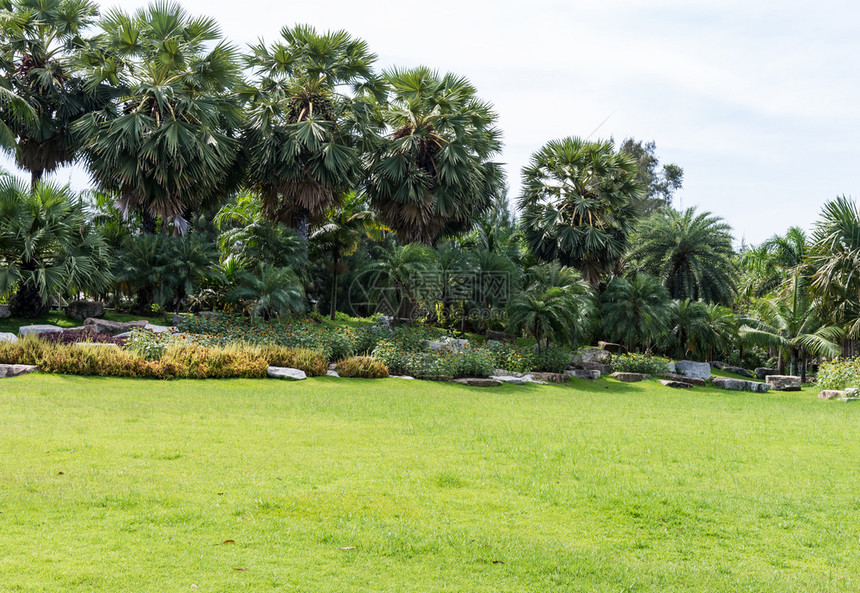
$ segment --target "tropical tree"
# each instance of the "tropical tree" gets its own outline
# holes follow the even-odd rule
[[[355,253],[361,239],[366,238],[381,240],[386,228],[378,221],[374,212],[368,208],[363,196],[354,193],[347,196],[341,205],[331,210],[325,218],[325,222],[310,234],[312,248],[325,255],[330,260],[332,277],[330,312],[330,319],[334,321],[337,309],[338,281],[339,277],[345,270],[342,259]]]
[[[120,95],[117,108],[87,115],[79,120],[74,129],[85,139],[84,158],[93,178],[101,189],[115,194],[123,211],[141,213],[145,232],[155,232],[157,217],[176,232],[185,232],[191,213],[198,207],[219,202],[241,181],[237,169],[238,129],[241,123],[241,110],[234,91],[239,79],[239,64],[236,51],[222,39],[218,24],[208,17],[192,17],[176,4],[157,2],[130,14],[115,8],[100,20],[102,32],[97,39],[98,43],[82,54],[90,84],[112,84]]]
[[[87,0],[5,0],[0,6],[0,145],[15,155],[18,165],[30,173],[32,185],[60,166],[75,161],[79,146],[79,139],[72,131],[74,123],[84,115],[99,110],[109,102],[111,95],[106,86],[85,84],[74,63],[78,55],[90,42],[82,36],[98,15],[97,5]]]
[[[427,306],[438,301],[441,294],[441,275],[433,252],[427,246],[415,243],[404,245],[394,245],[387,248],[379,260],[371,262],[354,284],[360,284],[350,293],[354,305],[362,302],[375,304],[377,311],[394,315],[397,322],[403,319],[414,319],[420,311],[421,306]]]
[[[0,179],[0,295],[14,293],[10,301],[12,314],[35,319],[50,309],[50,301],[78,291],[94,293],[106,290],[110,286],[109,257],[107,245],[86,221],[81,201],[75,199],[68,189],[49,184],[38,183],[29,189],[14,177],[4,176]]]
[[[727,352],[737,339],[737,316],[728,308],[712,304],[685,299],[672,301],[668,318],[668,328],[663,340],[662,349],[677,359],[685,359],[710,360],[715,352]]]
[[[573,137],[550,141],[532,156],[530,162],[523,170],[523,193],[519,203],[522,213],[521,224],[528,247],[536,256],[546,261],[559,260],[562,264],[578,268],[592,285],[597,286],[604,274],[612,270],[627,250],[628,236],[633,228],[635,210],[632,203],[642,198],[643,188],[637,177],[636,164],[629,155],[615,151],[610,142],[590,142]]]
[[[803,268],[810,250],[805,231],[798,227],[792,227],[783,235],[774,235],[759,245],[743,250],[740,259],[740,267],[743,272],[739,292],[750,298],[764,297],[781,286],[787,287],[791,280],[806,272]]]
[[[620,277],[615,277],[609,282],[600,299],[601,327],[609,339],[622,343],[627,350],[649,348],[665,333],[670,319],[670,298],[668,292],[655,277],[645,274],[637,274],[630,280]]]
[[[492,161],[501,149],[500,132],[496,126],[497,117],[490,105],[477,98],[475,87],[466,79],[450,73],[442,75],[425,67],[407,69],[394,68],[384,74],[392,90],[383,114],[390,132],[373,153],[367,192],[381,219],[396,232],[400,241],[433,244],[440,238],[471,230],[474,220],[490,209],[494,196],[503,191],[504,185],[500,165]]]
[[[812,270],[811,290],[820,297],[822,308],[835,323],[843,324],[852,338],[860,335],[860,211],[855,201],[843,196],[825,204],[820,217],[814,228],[809,263]]]
[[[729,305],[733,302],[736,284],[736,271],[733,259],[731,227],[720,218],[708,212],[697,214],[694,207],[681,212],[665,208],[641,223],[635,236],[629,257],[637,262],[641,270],[660,279],[673,299],[703,300],[709,302]]]
[[[372,69],[376,58],[364,41],[352,37],[345,31],[318,33],[311,27],[300,25],[280,30],[283,40],[268,46],[261,42],[251,47],[251,53],[246,59],[254,74],[253,82],[243,88],[242,93],[248,104],[248,119],[243,141],[248,160],[248,183],[262,198],[263,212],[271,220],[294,226],[306,241],[311,223],[320,222],[326,213],[341,203],[346,195],[358,186],[365,176],[364,156],[376,139],[376,132],[381,126],[377,101],[384,98],[384,84]]]
[[[675,164],[666,164],[661,167],[659,159],[656,155],[656,145],[655,141],[645,142],[631,138],[624,139],[620,146],[620,151],[629,154],[636,161],[638,172],[638,179],[645,189],[643,197],[636,205],[639,212],[646,215],[654,212],[662,207],[671,207],[674,193],[683,186],[683,168]]]
[[[298,277],[292,269],[287,267],[277,267],[270,264],[261,264],[251,273],[242,273],[236,276],[236,284],[227,294],[227,300],[240,304],[251,318],[262,317],[266,319],[304,312],[306,303],[304,290]]]
[[[795,376],[798,372],[798,363],[800,358],[805,360],[807,352],[815,355],[836,356],[842,351],[838,342],[844,331],[837,326],[825,324],[819,314],[819,307],[810,299],[803,279],[794,280],[790,291],[786,296],[763,299],[759,301],[753,317],[744,320],[744,324],[740,329],[740,334],[748,343],[777,348],[779,352],[779,373],[784,372],[785,358],[786,353],[790,361],[790,373]],[[804,377],[806,365],[801,369]]]
[[[508,307],[508,329],[514,332],[525,331],[536,340],[539,352],[545,350],[551,341],[566,343],[574,343],[587,332],[590,318],[594,312],[591,288],[578,271],[553,262],[548,264],[539,264],[528,269],[524,276],[524,289],[513,299]]]

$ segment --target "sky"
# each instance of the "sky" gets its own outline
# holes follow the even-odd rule
[[[856,141],[860,127],[860,35],[860,7],[848,2],[689,0],[520,1],[414,0],[279,2],[256,0],[186,0],[181,3],[190,13],[210,15],[220,22],[224,35],[241,48],[260,39],[275,41],[282,27],[306,22],[319,30],[344,29],[365,40],[379,57],[378,67],[423,65],[465,76],[477,87],[479,97],[495,105],[505,144],[500,160],[505,164],[513,204],[520,193],[520,171],[531,155],[550,139],[574,136],[621,141],[627,137],[656,142],[658,159],[684,167],[684,189],[677,194],[674,206],[713,212],[733,226],[735,242],[757,243],[794,225],[810,230],[825,202],[839,195],[860,196],[860,144]],[[84,189],[89,181],[80,168],[58,171],[56,180]],[[104,2],[100,6],[134,10],[146,1]]]

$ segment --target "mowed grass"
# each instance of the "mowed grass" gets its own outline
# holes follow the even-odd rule
[[[316,379],[293,383],[264,380],[155,381],[32,375],[0,382],[0,591],[189,591],[350,591],[586,591],[590,592],[695,591],[842,592],[860,590],[860,405],[817,401],[815,392],[755,394],[705,389],[674,391],[652,381],[629,385],[613,381],[483,389],[421,381]]]

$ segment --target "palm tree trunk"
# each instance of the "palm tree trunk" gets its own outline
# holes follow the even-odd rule
[[[334,322],[336,315],[337,295],[339,272],[338,268],[339,262],[339,251],[335,250],[333,254],[333,272],[332,285],[330,309],[330,319]]]
[[[31,188],[35,188],[37,184],[41,182],[44,174],[44,170],[42,169],[31,170]]]
[[[777,368],[778,374],[783,375],[785,371],[785,363],[783,353],[783,349],[779,347],[778,352],[778,363]]]
[[[307,245],[309,237],[309,214],[308,210],[301,207],[296,215],[296,229],[304,244]]]
[[[141,221],[141,228],[144,234],[148,234],[153,235],[156,231],[156,225],[157,221],[156,217],[151,214],[148,209],[144,207],[140,209]]]
[[[790,348],[790,373],[793,377],[797,375],[798,367],[798,353],[796,348]]]

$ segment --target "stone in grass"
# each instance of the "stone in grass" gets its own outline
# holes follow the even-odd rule
[[[709,380],[711,379],[711,366],[705,362],[701,362],[685,360],[675,362],[676,373],[681,375]]]
[[[713,377],[712,384],[716,387],[728,390],[739,391],[748,391],[760,393],[764,393],[768,392],[769,388],[768,384],[738,379],[718,377]]]
[[[0,342],[9,342],[13,343],[18,341],[18,337],[15,334],[6,332],[2,332],[0,335]]]
[[[664,376],[666,380],[684,382],[694,386],[698,386],[705,387],[708,383],[703,379],[693,377],[689,377],[672,373],[666,373]]]
[[[750,378],[755,378],[755,374],[741,367],[732,366],[728,366],[723,367],[724,371],[733,373],[742,376]]]
[[[760,380],[764,381],[768,375],[774,375],[778,374],[778,370],[776,369],[764,367],[758,367],[754,369],[755,376]]]
[[[799,376],[781,375],[769,375],[766,379],[767,384],[775,391],[801,391],[801,381]]]
[[[491,375],[490,378],[495,380],[514,385],[525,385],[528,381],[523,377],[517,377],[509,375]]]
[[[614,372],[610,376],[622,382],[630,383],[642,381],[650,377],[650,375],[646,374],[639,373],[625,372]]]
[[[689,389],[693,387],[691,383],[683,381],[679,381],[662,379],[659,382],[663,385],[672,388],[676,388]]]
[[[713,368],[720,369],[720,370],[726,368],[724,367],[730,366],[726,363],[721,361],[709,361],[709,365]]]
[[[580,379],[591,380],[596,380],[601,378],[601,371],[597,370],[571,369],[566,371],[566,375],[567,374],[574,378]]]
[[[118,322],[101,319],[91,318],[87,318],[84,322],[84,326],[93,326],[97,333],[107,333],[115,335],[131,331],[136,328],[145,328],[148,323],[146,320],[141,320],[129,322]]]
[[[305,372],[295,368],[269,366],[267,372],[268,376],[273,378],[291,380],[303,380],[307,378]]]
[[[405,375],[389,375],[389,378],[407,380],[415,380],[414,377]]]
[[[502,385],[502,381],[491,378],[460,378],[452,380],[454,382],[469,386],[480,387],[493,387]]]
[[[12,364],[0,364],[0,378],[6,378],[13,377],[34,372],[38,370],[38,367],[34,365]]]
[[[64,331],[61,327],[54,325],[42,325],[36,324],[38,325],[19,326],[18,335],[20,337],[31,334],[54,333],[61,333]]]
[[[818,394],[818,399],[826,400],[839,399],[846,397],[846,392],[841,390],[823,390]]]
[[[533,379],[540,381],[544,381],[556,383],[560,383],[568,381],[571,379],[571,376],[565,373],[537,372],[529,373]]]
[[[339,378],[340,377],[337,371],[335,370],[327,370],[326,375],[326,376]]]

